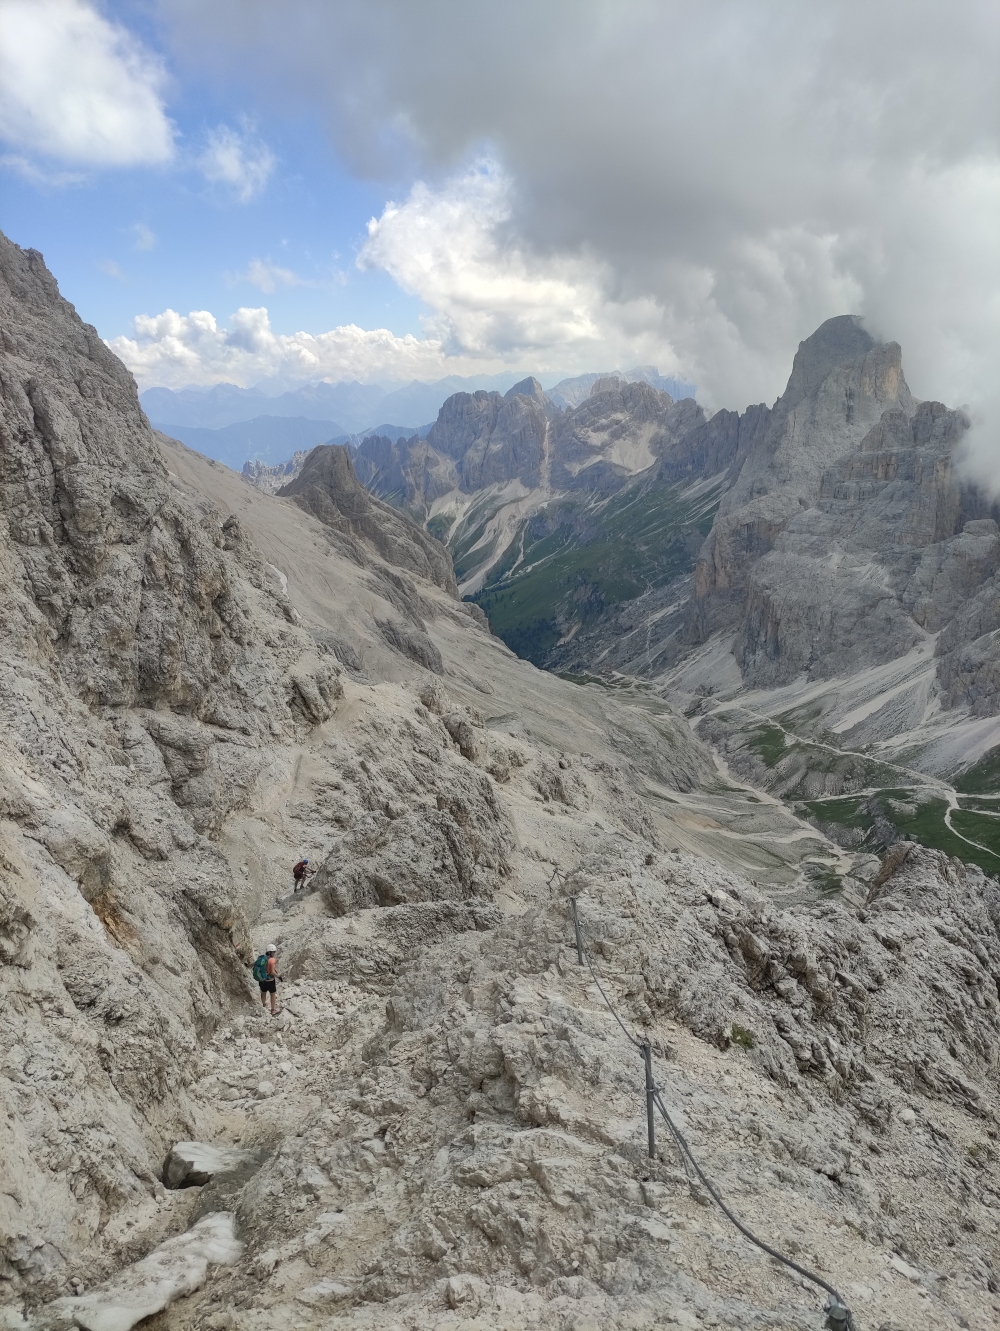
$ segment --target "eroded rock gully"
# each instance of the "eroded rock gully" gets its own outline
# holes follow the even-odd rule
[[[749,1222],[844,1290],[862,1328],[993,1327],[998,1315],[997,1044],[1000,908],[993,880],[931,852],[896,850],[860,909],[835,900],[780,908],[742,875],[685,852],[681,806],[663,799],[713,780],[708,753],[666,709],[655,717],[517,662],[461,605],[403,530],[381,545],[367,535],[377,509],[331,518],[268,495],[147,428],[126,373],[60,298],[39,256],[0,243],[2,581],[0,931],[4,987],[0,1080],[7,1129],[0,1139],[0,1326],[188,1328],[327,1327],[820,1327],[820,1301],[746,1245],[689,1184],[662,1135],[658,1160],[646,1159],[641,1065],[576,959],[564,892],[549,885],[554,865],[571,871],[590,950],[624,1017],[652,1039],[662,1091],[707,1170]],[[164,1188],[163,1166],[176,1142],[213,1146],[220,1173],[201,1186]],[[262,1012],[246,966],[266,940],[279,944],[282,1013]],[[289,867],[303,852],[321,867],[307,895],[290,896]],[[403,629],[435,648],[430,666],[407,648]]]

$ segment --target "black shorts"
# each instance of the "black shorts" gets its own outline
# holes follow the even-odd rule
[[[262,994],[269,993],[276,993],[276,981],[273,979],[266,979],[258,982]]]

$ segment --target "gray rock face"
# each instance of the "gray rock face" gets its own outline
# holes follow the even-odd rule
[[[798,349],[787,389],[776,404],[765,431],[745,456],[739,473],[724,497],[699,562],[696,578],[698,629],[703,633],[740,619],[750,571],[771,548],[792,517],[815,502],[828,468],[859,448],[862,440],[888,409],[910,415],[913,404],[902,373],[900,348],[895,343],[876,347],[852,319],[830,320]],[[836,359],[847,352],[852,359]]]
[[[947,704],[953,707],[967,705],[974,716],[992,716],[1000,713],[1000,653],[997,649],[997,640],[1000,629],[1000,578],[995,574],[962,604],[942,632],[937,644],[938,672]],[[983,524],[976,523],[975,545],[994,547],[993,532],[982,533]],[[992,563],[994,556],[992,548],[987,562]]]
[[[127,371],[60,297],[38,254],[3,244],[0,309],[4,332],[3,447],[0,493],[7,538],[7,577],[19,634],[29,638],[91,706],[168,707],[215,719],[220,710],[218,680],[225,674],[250,697],[264,694],[277,702],[278,681],[249,638],[249,610],[223,552],[228,538],[211,516],[177,501]]]
[[[596,380],[587,399],[578,407],[559,416],[554,425],[551,474],[553,486],[559,490],[593,492],[620,488],[629,478],[652,467],[704,415],[691,398],[679,403],[644,382],[624,383],[615,376]]]
[[[0,909],[7,1002],[0,1042],[0,1085],[9,1120],[0,1148],[2,1177],[18,1180],[0,1215],[0,1298],[56,1292],[85,1248],[100,1267],[101,1234],[119,1208],[150,1201],[164,1136],[181,1137],[176,1090],[200,1032],[210,1027],[229,995],[242,992],[250,937],[240,893],[216,838],[235,809],[245,805],[275,743],[293,741],[301,722],[294,705],[297,678],[308,688],[329,675],[308,634],[292,625],[238,522],[182,490],[163,462],[157,438],[142,415],[129,374],[60,296],[39,255],[0,238],[0,310],[4,355],[0,386],[0,692]]]
[[[283,1095],[247,1108],[256,1132],[284,1133],[283,1142],[242,1190],[234,1205],[246,1251],[175,1316],[182,1328],[222,1315],[249,1327],[266,1301],[272,1318],[293,1314],[308,1327],[377,1328],[390,1316],[419,1329],[451,1318],[534,1329],[596,1321],[617,1331],[644,1326],[819,1326],[822,1295],[781,1281],[772,1263],[742,1241],[683,1169],[661,1120],[654,1160],[647,1156],[641,1063],[576,954],[567,902],[560,893],[516,915],[422,903],[316,923],[304,913],[285,920],[294,982],[282,1042]],[[1000,959],[995,884],[937,855],[905,847],[885,860],[860,911],[836,902],[780,912],[749,884],[715,867],[617,842],[586,854],[572,882],[592,963],[626,1027],[652,1040],[656,1084],[710,1179],[753,1230],[843,1291],[861,1324],[933,1331],[949,1322],[987,1325],[994,1316],[995,1164],[989,1133],[995,1097],[993,1040]],[[211,1047],[214,1075],[238,1083],[261,1050],[250,1024],[236,1021]],[[192,1093],[210,1099],[211,1079]]]
[[[747,573],[747,602],[735,652],[748,683],[769,685],[789,681],[802,671],[817,678],[863,669],[904,654],[953,616],[958,605],[994,567],[988,539],[959,536],[972,495],[964,498],[951,466],[951,455],[966,426],[964,416],[927,402],[910,417],[891,408],[865,436],[858,449],[821,474],[815,504],[790,515],[772,547]]]
[[[28,379],[66,406],[113,392],[117,381],[35,261],[3,245],[0,266],[27,289],[4,308],[4,334],[18,337],[22,298],[38,315],[0,386],[5,474],[0,593],[4,622],[26,629],[0,638],[0,949],[5,965],[0,1080],[6,1127],[0,1138],[0,1315],[12,1328],[129,1327],[157,1314],[176,1330],[250,1331],[261,1322],[317,1328],[438,1327],[443,1320],[534,1328],[583,1327],[814,1325],[822,1317],[816,1295],[779,1280],[691,1187],[663,1133],[647,1158],[640,1062],[576,954],[560,866],[571,875],[594,968],[626,1024],[652,1040],[661,1091],[712,1178],[752,1226],[824,1272],[879,1326],[891,1318],[916,1331],[996,1322],[996,1034],[1000,944],[995,883],[936,853],[892,853],[856,904],[809,899],[782,910],[739,872],[670,846],[712,846],[732,863],[740,831],[716,825],[724,803],[712,759],[676,714],[534,671],[476,628],[446,587],[379,554],[376,504],[359,502],[343,460],[320,459],[307,493],[331,524],[136,426],[135,446],[101,467],[102,417],[87,419],[87,475],[61,477],[50,456],[64,445],[20,409]],[[124,623],[121,663],[65,605],[55,621],[25,567],[33,531],[75,605],[102,589],[140,585],[141,614]],[[136,674],[131,637],[163,623],[182,636],[169,660],[193,661],[182,692]],[[990,568],[993,532],[981,515],[919,583],[965,586],[960,568]],[[244,966],[267,939],[280,948],[279,1013],[264,1013]],[[424,633],[441,658],[440,676],[386,641],[387,622]],[[314,890],[289,895],[288,868],[305,851],[323,870]],[[118,688],[133,700],[102,702],[81,667],[89,651]],[[206,1183],[165,1191],[160,1167],[169,1152]],[[241,637],[210,610],[215,587],[247,611]],[[259,1149],[260,1168],[217,1173],[212,1166],[240,1145]],[[52,498],[85,495],[102,522],[79,529],[81,505]],[[111,440],[130,417],[129,401],[105,413]],[[771,821],[776,849],[803,829]],[[329,643],[355,663],[339,674]]]
[[[435,500],[460,487],[461,480],[456,463],[416,436],[408,439],[393,440],[385,436],[374,435],[363,441],[354,456],[353,463],[358,480],[374,494],[415,515],[416,520],[421,521]]]
[[[764,404],[748,407],[743,414],[722,409],[707,420],[699,410],[696,415],[691,409],[690,399],[677,405],[688,407],[693,424],[676,432],[676,437],[665,451],[660,466],[665,479],[672,481],[705,479],[727,472],[736,475],[748,454],[758,446],[770,423],[771,411]]]
[[[539,484],[548,414],[552,409],[536,380],[530,378],[503,395],[481,391],[471,394],[459,393],[448,399],[427,436],[427,444],[436,451],[456,461],[463,490],[471,491],[516,478],[530,488]]]
[[[333,531],[364,542],[391,564],[429,579],[446,590],[454,590],[455,584],[450,557],[444,547],[399,512],[371,495],[357,480],[347,447],[325,444],[311,451],[297,477],[278,492],[280,496],[293,499],[303,510],[313,515]]]

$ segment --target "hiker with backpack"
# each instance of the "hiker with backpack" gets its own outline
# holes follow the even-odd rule
[[[292,869],[294,882],[293,892],[297,892],[300,887],[304,885],[308,877],[310,877],[314,871],[309,868],[309,860],[305,858],[297,863]]]
[[[258,981],[261,994],[262,1005],[266,1011],[269,994],[272,1017],[277,1014],[276,1003],[276,982],[282,978],[277,974],[276,948],[275,944],[268,944],[263,952],[254,963],[253,972],[254,979]]]

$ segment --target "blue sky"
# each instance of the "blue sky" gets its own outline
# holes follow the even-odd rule
[[[379,187],[353,179],[343,170],[316,123],[268,123],[267,140],[277,159],[265,189],[244,203],[229,188],[209,183],[195,170],[153,167],[83,173],[80,183],[54,187],[36,184],[10,168],[3,173],[0,228],[19,244],[42,250],[64,293],[107,338],[129,332],[135,313],[204,308],[226,313],[240,305],[266,303],[276,327],[320,332],[337,322],[385,323],[398,333],[419,333],[419,300],[404,293],[393,280],[379,270],[359,271],[354,263],[369,217],[380,212],[385,200]],[[188,117],[175,116],[187,141],[198,143],[208,128],[227,121],[224,113],[208,118],[195,107]],[[264,279],[274,289],[263,292],[247,273],[254,261],[296,273],[301,286]]]
[[[95,12],[132,32],[165,65],[164,113],[176,131],[174,160],[108,169],[46,153],[30,154],[28,170],[17,160],[2,172],[0,226],[15,242],[41,250],[66,295],[107,339],[130,333],[135,314],[206,309],[225,315],[240,306],[266,304],[275,330],[321,332],[336,324],[386,325],[398,334],[419,334],[421,303],[379,269],[359,270],[355,262],[369,218],[380,213],[387,199],[385,184],[358,179],[342,166],[316,116],[260,115],[242,88],[213,88],[208,80],[182,77],[142,5],[102,5]],[[196,160],[222,126],[271,162],[262,183],[244,193],[237,183],[207,180]],[[15,142],[6,155],[19,156]],[[295,274],[296,281],[273,274]]]
[[[41,249],[65,292],[146,387],[228,382],[282,386],[318,379],[381,382],[527,370],[546,375],[650,365],[694,383],[709,408],[772,400],[782,390],[797,343],[832,315],[859,313],[878,336],[899,341],[914,393],[972,407],[994,473],[1000,473],[996,365],[1000,357],[1000,119],[997,115],[1000,11],[993,0],[832,0],[810,7],[793,0],[504,0],[5,0],[0,0],[0,226],[19,243]]]

